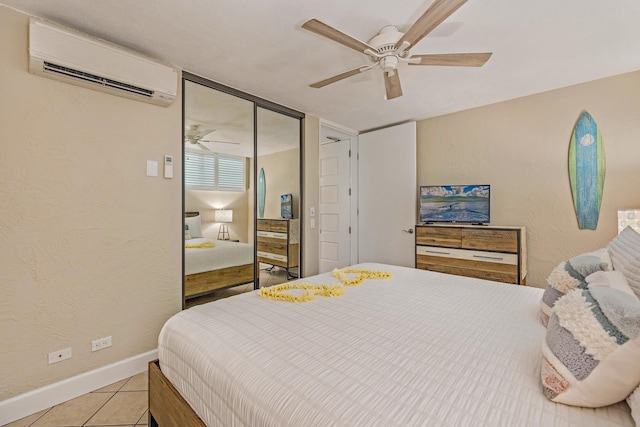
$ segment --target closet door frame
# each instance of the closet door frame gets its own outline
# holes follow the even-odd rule
[[[304,227],[303,216],[304,198],[304,122],[305,114],[296,110],[278,104],[273,102],[205,78],[183,70],[182,75],[182,142],[185,137],[185,128],[184,124],[185,112],[185,82],[190,81],[248,101],[253,102],[253,141],[254,145],[253,178],[253,188],[257,189],[257,156],[258,150],[257,141],[258,137],[257,120],[257,112],[259,107],[294,118],[299,120],[299,142],[300,146],[299,155],[299,205],[300,219],[299,276],[304,278],[303,264],[304,252],[303,233]],[[257,191],[253,190],[253,197],[253,219],[254,225],[253,234],[254,256],[254,289],[259,289],[259,263],[257,259],[257,221],[258,217],[257,210]],[[184,241],[183,239],[182,262],[182,305],[184,310],[185,306],[184,284],[185,276]],[[182,212],[185,212],[185,196],[184,175],[183,171],[182,182]],[[185,151],[185,146],[183,141],[182,146],[182,159],[184,159]],[[182,226],[180,232],[184,240],[184,231]]]

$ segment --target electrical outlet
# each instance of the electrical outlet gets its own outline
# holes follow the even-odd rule
[[[103,338],[92,341],[92,352],[98,351],[111,346],[112,344],[112,338],[113,337],[110,336]]]
[[[49,353],[48,356],[48,363],[51,364],[59,362],[64,360],[69,359],[72,357],[72,350],[71,348],[67,348],[65,349]]]

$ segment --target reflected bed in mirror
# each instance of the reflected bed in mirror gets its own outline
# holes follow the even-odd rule
[[[186,299],[206,294],[212,291],[248,283],[254,281],[254,256],[253,245],[225,240],[218,240],[202,237],[193,237],[185,241],[185,295]],[[193,218],[198,216],[199,212],[186,212],[185,218]]]

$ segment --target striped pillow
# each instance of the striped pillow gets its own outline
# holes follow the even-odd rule
[[[630,227],[626,227],[610,242],[607,248],[610,254],[614,270],[622,272],[636,295],[640,298],[640,234]]]
[[[543,360],[541,374],[544,393],[552,401],[576,406],[597,407],[609,405],[625,399],[640,383],[640,300],[635,296],[617,289],[601,286],[595,286],[588,289],[574,289],[557,301],[548,323],[547,335],[542,347]]]
[[[543,324],[546,326],[553,307],[557,300],[563,296],[569,291],[578,287],[586,287],[585,278],[595,272],[610,269],[610,260],[606,249],[603,248],[593,252],[580,255],[573,258],[566,262],[561,262],[550,274],[547,280],[547,286],[544,292],[541,303],[541,315]]]

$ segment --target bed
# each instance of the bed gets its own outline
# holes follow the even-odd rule
[[[185,241],[185,298],[191,298],[205,294],[215,290],[252,282],[254,278],[254,254],[253,245],[232,241],[211,239],[203,237],[193,237]],[[190,222],[199,217],[197,213],[189,212],[186,216]],[[206,244],[213,245],[213,247],[201,247]],[[196,228],[192,222],[192,228]],[[199,233],[195,236],[203,236]]]
[[[319,296],[310,302],[298,303],[267,300],[254,291],[186,310],[169,319],[160,333],[158,345],[159,360],[150,364],[149,406],[150,425],[171,426],[415,426],[634,426],[628,405],[624,402],[602,408],[588,409],[554,403],[545,398],[540,385],[541,345],[546,330],[538,317],[543,290],[409,268],[368,263],[354,267],[392,273],[391,279],[365,281],[361,286],[348,287],[343,296],[328,298]],[[329,273],[295,281],[320,284],[337,282]]]

